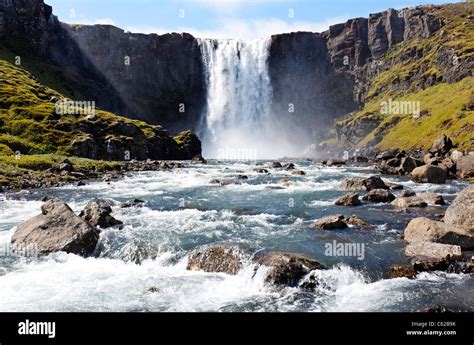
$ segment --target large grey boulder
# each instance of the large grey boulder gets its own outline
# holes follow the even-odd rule
[[[429,205],[443,205],[446,203],[445,202],[442,196],[432,192],[422,192],[415,194],[419,197]]]
[[[410,196],[406,197],[400,196],[391,202],[392,205],[401,208],[405,209],[413,207],[426,207],[427,203],[420,197],[415,195],[416,196]]]
[[[342,206],[357,206],[361,204],[361,202],[359,199],[359,195],[356,193],[350,193],[346,194],[337,200],[336,199],[335,205]]]
[[[465,178],[470,178],[474,177],[474,155],[466,155],[468,156],[463,156],[457,159],[456,166],[456,175],[460,178],[467,179]]]
[[[93,252],[99,239],[99,230],[74,213],[69,206],[60,200],[53,199],[45,202],[41,208],[42,214],[36,216],[19,225],[12,237],[11,241],[13,248],[27,246],[36,248],[38,254],[47,254],[62,251],[75,254],[86,255]]]
[[[436,221],[423,217],[421,217],[412,219],[405,229],[404,232],[404,239],[410,243],[433,242],[455,245],[459,246],[463,249],[474,249],[474,231],[471,231],[455,227],[455,226]]]
[[[99,199],[95,199],[88,202],[84,210],[78,215],[94,226],[98,226],[104,229],[107,228],[118,225],[122,225],[124,223],[122,221],[118,220],[111,216],[112,210],[110,203],[106,200]]]
[[[328,215],[330,216],[326,216],[319,219],[314,223],[314,227],[326,230],[338,229],[347,228],[348,226],[344,219],[346,218],[342,215]]]
[[[325,269],[320,263],[297,254],[289,253],[269,253],[257,258],[257,264],[269,267],[266,278],[266,281],[275,285],[296,286],[301,279],[312,270],[319,269]]]
[[[446,211],[444,218],[444,222],[451,225],[467,230],[474,233],[474,187],[470,187],[460,192]]]
[[[217,245],[208,247],[197,250],[190,255],[188,259],[187,270],[196,271],[202,270],[200,271],[219,273],[226,273],[232,275],[236,275],[241,269],[246,256],[238,247]]]
[[[429,242],[418,242],[407,245],[405,250],[405,254],[419,261],[436,261],[441,262],[447,259],[460,259],[462,254],[460,246],[454,245],[445,244]]]
[[[442,136],[444,137],[441,137],[435,140],[432,145],[430,149],[430,152],[434,154],[438,154],[443,155],[447,153],[454,147],[453,143],[451,139],[445,135]]]
[[[446,182],[447,176],[447,170],[439,166],[431,165],[425,165],[415,168],[411,173],[411,178],[414,182],[423,183],[429,183],[442,184]]]
[[[373,176],[368,178],[357,178],[347,179],[343,180],[341,184],[341,188],[345,190],[354,190],[369,191],[375,189],[390,189],[379,176]]]
[[[384,203],[393,201],[396,198],[393,194],[388,191],[384,189],[374,189],[370,191],[365,195],[361,198],[365,201],[367,201],[377,203]]]

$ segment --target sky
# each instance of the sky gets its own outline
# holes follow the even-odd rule
[[[331,25],[343,22],[350,18],[367,17],[371,13],[379,12],[389,8],[399,9],[424,4],[441,4],[451,2],[459,2],[463,0],[44,0],[53,7],[53,12],[62,22],[80,24],[111,24],[130,32],[150,33],[187,32],[199,38],[236,38],[245,39],[260,38],[284,32],[305,31],[322,32]]]

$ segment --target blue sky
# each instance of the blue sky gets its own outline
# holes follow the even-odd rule
[[[389,8],[401,8],[424,4],[440,4],[450,2],[461,2],[457,0],[269,0],[46,0],[45,2],[53,6],[55,14],[62,22],[86,24],[112,24],[128,31],[147,33],[188,32],[198,37],[209,38],[258,38],[278,33],[296,31],[312,31],[319,32],[327,29],[331,25],[356,17],[367,17],[369,13],[379,12]]]

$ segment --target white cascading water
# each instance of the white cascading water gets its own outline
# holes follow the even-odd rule
[[[281,150],[284,146],[279,135],[278,125],[271,113],[272,89],[268,67],[270,39],[260,39],[251,41],[215,39],[201,39],[200,43],[207,80],[207,109],[202,119],[200,134],[203,140],[204,155],[209,158],[250,160],[260,158],[272,158],[288,153]]]

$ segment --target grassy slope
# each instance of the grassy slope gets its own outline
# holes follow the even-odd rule
[[[397,91],[392,86],[394,82],[401,81],[421,70],[424,76],[434,76],[438,78],[442,76],[441,66],[437,66],[434,58],[437,51],[442,47],[449,47],[454,50],[460,61],[474,58],[474,25],[465,18],[473,6],[466,4],[445,6],[433,12],[435,16],[448,19],[442,37],[438,32],[426,39],[408,41],[393,47],[383,60],[388,62],[403,56],[412,49],[423,50],[423,56],[419,59],[413,58],[401,59],[392,65],[390,69],[376,76],[371,82],[364,108],[349,118],[339,121],[339,125],[349,126],[353,125],[362,118],[377,118],[380,125],[359,142],[357,146],[364,146],[379,133],[383,132],[383,139],[376,147],[385,148],[397,147],[403,149],[423,148],[427,149],[437,137],[443,134],[449,135],[461,149],[472,149],[474,142],[474,112],[466,110],[466,105],[473,102],[474,78],[470,77],[456,83],[439,83],[420,92],[416,82],[403,91]],[[410,115],[385,115],[380,113],[380,102],[390,99],[400,101],[419,101],[422,112],[426,114],[416,121]],[[381,130],[389,124],[396,124],[385,131]]]
[[[56,168],[67,156],[78,169],[88,169],[94,167],[109,167],[118,163],[91,160],[80,158],[71,158],[71,145],[74,140],[82,138],[85,134],[79,130],[70,130],[72,124],[79,125],[82,121],[86,122],[85,115],[59,115],[55,113],[55,100],[74,95],[63,82],[62,71],[35,58],[22,58],[21,67],[13,65],[16,54],[0,47],[0,186],[12,177],[32,171],[40,171],[50,168]],[[162,127],[150,125],[140,121],[127,119],[96,108],[96,119],[94,125],[101,128],[108,128],[118,121],[134,124],[141,130],[145,139],[151,138],[156,135],[154,130]],[[51,85],[65,93],[61,93],[45,85]],[[177,136],[175,140],[179,145],[181,137]]]

